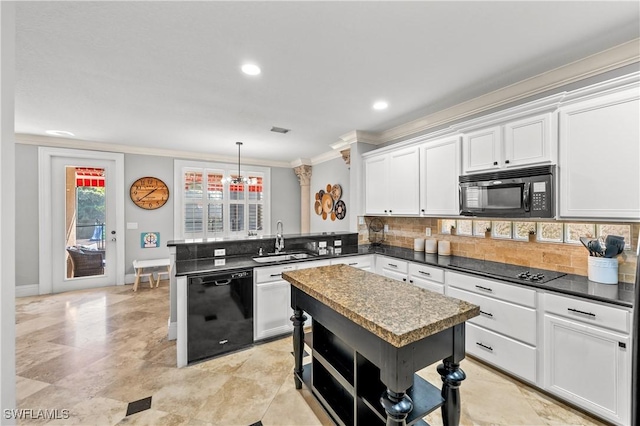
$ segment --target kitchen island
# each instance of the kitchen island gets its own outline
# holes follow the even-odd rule
[[[479,307],[460,300],[448,297],[345,265],[334,265],[282,273],[283,277],[291,283],[291,306],[294,311],[292,318],[294,327],[293,340],[295,363],[294,377],[296,388],[300,389],[303,381],[308,384],[314,394],[336,421],[341,424],[424,424],[421,418],[441,406],[444,425],[458,425],[460,417],[460,403],[459,386],[466,376],[458,365],[465,356],[465,321],[479,315]],[[444,360],[437,368],[443,382],[441,391],[415,374],[419,370],[439,360]],[[312,363],[303,368],[304,323],[307,318],[305,312],[313,317],[311,338],[306,340],[312,348]]]

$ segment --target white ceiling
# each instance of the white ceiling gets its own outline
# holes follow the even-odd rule
[[[237,155],[236,141],[243,141],[242,157],[272,161],[290,161],[300,158],[312,158],[328,151],[341,135],[353,130],[379,132],[639,37],[639,2],[540,1],[519,2],[18,2],[16,6],[16,133],[43,135],[49,129],[70,131],[82,140],[230,156]],[[262,75],[252,78],[241,73],[240,66],[248,60],[262,67]],[[372,103],[383,98],[390,104],[386,111],[373,111]],[[292,129],[287,135],[269,132],[272,125]]]

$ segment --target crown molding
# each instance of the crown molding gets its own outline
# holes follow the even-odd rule
[[[427,131],[430,129],[517,101],[550,90],[619,68],[640,61],[640,39],[635,39],[630,41],[563,66],[521,81],[421,118],[381,132],[376,135],[381,144]]]
[[[333,150],[339,151],[348,148],[350,144],[357,142],[362,142],[374,145],[379,145],[385,141],[380,140],[379,136],[375,133],[357,130],[353,130],[341,136],[340,135],[340,140],[335,143],[330,145]]]
[[[90,150],[95,151],[114,152],[130,154],[158,156],[182,159],[219,162],[237,164],[237,157],[233,157],[195,152],[163,149],[116,144],[58,137],[54,137],[30,134],[15,134],[16,143],[27,145],[46,146]],[[280,162],[249,158],[242,157],[242,163],[248,165],[289,168],[292,167],[289,162]]]
[[[312,165],[312,160],[305,158],[299,158],[295,160],[294,160],[289,163],[289,166],[292,168],[298,167],[302,165]]]
[[[315,165],[338,158],[342,158],[342,153],[341,155],[340,151],[332,150],[319,155],[312,158],[311,161],[311,165]]]

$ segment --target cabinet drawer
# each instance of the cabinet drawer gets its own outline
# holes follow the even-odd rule
[[[371,269],[372,258],[369,254],[368,256],[356,256],[337,259],[332,259],[331,262],[332,265],[339,264],[345,264],[353,267],[362,269],[367,268]]]
[[[283,265],[267,267],[255,268],[254,271],[255,283],[261,283],[282,280],[281,274],[285,271],[289,271],[297,269],[297,265],[293,264]]]
[[[522,341],[533,346],[537,346],[537,333],[536,310],[531,308],[524,307],[455,288],[449,287],[447,291],[449,296],[464,300],[480,306],[480,315],[469,320],[469,322],[479,325],[483,327],[506,335],[509,337]]]
[[[510,302],[534,308],[536,307],[536,291],[531,289],[524,288],[514,284],[501,283],[496,281],[459,273],[447,271],[447,285],[457,287],[475,293],[489,296]]]
[[[392,258],[383,257],[379,257],[376,261],[376,269],[387,269],[393,271],[404,273],[406,274],[408,271],[408,262]]]
[[[536,379],[536,348],[495,333],[477,326],[473,324],[467,323],[466,328],[466,336],[465,340],[467,353],[494,365],[499,368],[518,376],[530,382],[535,383]]]
[[[439,283],[444,283],[444,270],[440,268],[425,265],[410,263],[409,266],[409,275],[415,276]]]
[[[607,306],[583,300],[576,299],[571,297],[548,293],[544,295],[544,303],[545,311],[586,323],[619,331],[626,333],[630,333],[630,312],[624,309],[611,306]]]

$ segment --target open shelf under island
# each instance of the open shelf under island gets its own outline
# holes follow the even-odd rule
[[[465,355],[465,321],[479,314],[479,307],[460,300],[448,297],[345,265],[334,265],[282,273],[283,277],[292,284],[291,306],[294,311],[292,319],[294,327],[293,341],[295,362],[294,377],[296,388],[300,389],[304,381],[336,422],[345,425],[400,425],[425,424],[421,418],[441,406],[444,425],[459,425],[460,403],[459,387],[465,375],[458,365]],[[444,383],[441,390],[419,377],[415,372],[439,360],[444,361],[437,367]],[[312,316],[312,338],[307,341],[312,349],[312,363],[303,367],[304,323],[308,317],[305,313]]]

